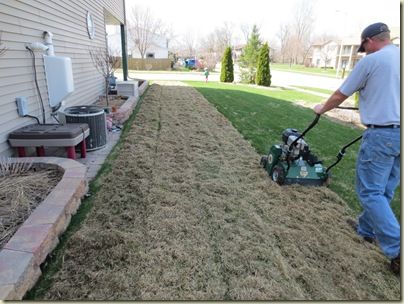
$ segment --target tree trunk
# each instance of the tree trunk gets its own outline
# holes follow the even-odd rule
[[[108,93],[109,89],[108,91],[109,87],[109,82],[107,77],[105,80],[105,95],[107,108],[109,105],[109,93],[108,95],[109,91]]]

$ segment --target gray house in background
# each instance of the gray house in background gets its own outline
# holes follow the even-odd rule
[[[7,50],[0,58],[0,156],[9,156],[14,153],[7,142],[8,134],[12,131],[26,125],[37,122],[31,118],[18,116],[16,98],[21,97],[27,101],[28,114],[42,119],[42,113],[45,112],[46,123],[57,123],[51,116],[52,110],[49,101],[49,91],[45,72],[44,57],[49,50],[48,36],[44,36],[44,32],[51,33],[51,42],[53,46],[54,55],[69,58],[74,90],[63,100],[66,106],[84,105],[93,104],[104,91],[104,81],[101,75],[96,71],[89,54],[89,49],[100,48],[106,48],[106,25],[113,25],[119,28],[122,38],[121,51],[126,58],[126,46],[125,5],[124,0],[71,0],[67,1],[57,0],[0,0],[0,32],[2,44]],[[34,50],[35,58],[35,65],[33,65],[33,57],[31,52],[25,48],[28,44]],[[126,59],[123,63],[125,79],[127,76]],[[48,50],[41,49],[44,43],[48,45]],[[43,108],[38,91],[38,87],[43,101]]]

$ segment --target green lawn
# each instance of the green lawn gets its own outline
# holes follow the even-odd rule
[[[302,131],[308,126],[315,117],[314,112],[309,108],[305,108],[294,105],[298,101],[303,101],[314,104],[320,102],[324,98],[290,90],[264,89],[241,85],[225,84],[214,82],[209,83],[188,81],[187,83],[193,86],[224,115],[252,146],[262,155],[266,154],[272,145],[281,142],[281,133],[286,128],[292,127]],[[325,117],[321,117],[319,122],[305,137],[311,149],[323,162],[326,167],[330,165],[336,160],[336,156],[341,148],[362,133],[361,129],[340,124],[331,121]],[[330,188],[341,196],[357,214],[361,209],[355,190],[355,164],[359,143],[356,143],[348,149],[342,161],[332,169],[332,181]],[[395,214],[400,218],[400,192],[398,189],[392,203]],[[256,161],[259,162],[259,156]]]
[[[323,69],[325,68],[306,67],[303,65],[294,65],[275,63],[271,63],[271,68],[275,70],[294,72],[300,73],[315,74],[330,77],[336,78],[340,78],[342,74],[342,69],[339,73],[337,77],[336,72],[336,70],[331,68]],[[350,73],[346,72],[344,76],[345,77]]]

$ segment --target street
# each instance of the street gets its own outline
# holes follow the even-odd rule
[[[304,86],[324,89],[335,90],[342,84],[343,80],[335,78],[290,72],[271,70],[272,78],[271,86]],[[135,78],[149,80],[183,81],[187,80],[192,81],[204,81],[205,79],[203,72],[157,72],[151,71],[148,73],[145,72],[129,71],[129,78]],[[219,81],[220,77],[220,73],[211,73],[209,76],[209,81]],[[115,72],[115,76],[120,80],[123,80],[123,74]],[[239,82],[239,74],[235,70],[235,80]]]

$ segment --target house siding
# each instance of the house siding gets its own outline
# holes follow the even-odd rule
[[[52,32],[55,55],[70,57],[72,62],[74,85],[74,92],[65,101],[67,106],[92,104],[96,101],[99,95],[103,93],[103,78],[96,70],[91,61],[88,50],[95,47],[106,47],[104,10],[114,16],[118,22],[124,23],[124,0],[72,0],[68,1],[54,0],[1,0],[0,5],[0,31],[3,45],[8,49],[0,59],[0,155],[7,156],[13,152],[7,142],[8,134],[13,130],[36,121],[29,118],[23,118],[18,116],[15,99],[19,96],[25,96],[28,101],[29,115],[38,116],[42,122],[41,107],[34,80],[34,74],[31,55],[25,48],[26,43],[43,42],[42,35],[44,31]],[[56,122],[50,115],[51,110],[49,106],[46,81],[43,62],[42,52],[35,52],[36,57],[35,64],[37,71],[38,83],[42,96],[46,113],[46,121],[51,124]],[[87,10],[92,14],[95,26],[95,36],[92,41],[88,36],[86,22]]]

